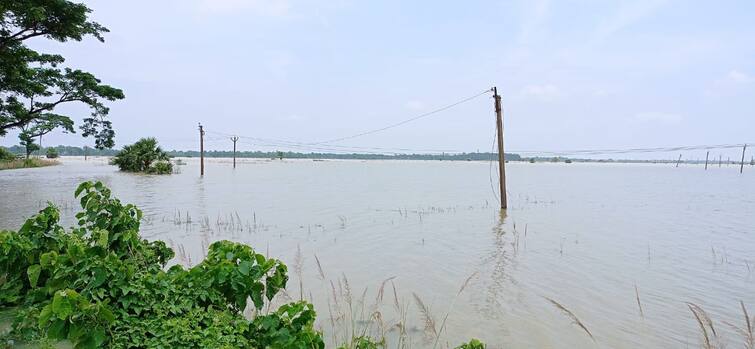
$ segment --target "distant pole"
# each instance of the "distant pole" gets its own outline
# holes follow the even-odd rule
[[[200,122],[199,126],[200,142],[200,176],[204,176],[204,154],[203,137],[205,133],[203,129],[203,127]]]
[[[84,146],[84,158],[85,162],[87,160],[88,152],[88,146]]]
[[[230,138],[233,143],[233,167],[235,170],[236,166],[236,143],[239,139],[239,137],[238,136],[234,136]]]
[[[719,166],[718,165],[719,169],[722,165],[722,155],[719,155],[719,160],[718,164]]]
[[[709,151],[707,151],[706,154],[705,166],[705,170],[707,170],[708,166]]]
[[[743,145],[743,149],[742,156],[740,166],[740,173],[743,173],[744,162],[746,149],[747,148],[747,144],[745,144]]]
[[[676,167],[678,168],[681,161],[682,154],[680,154],[678,159],[676,163]]]
[[[497,130],[498,146],[499,168],[499,181],[500,191],[501,209],[507,209],[506,177],[505,176],[505,159],[504,144],[503,123],[503,119],[501,103],[501,96],[498,95],[497,91],[497,87],[493,87],[494,99],[496,116]]]

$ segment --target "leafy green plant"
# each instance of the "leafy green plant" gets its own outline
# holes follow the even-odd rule
[[[175,266],[165,270],[165,266],[175,253],[161,241],[149,242],[138,237],[142,212],[133,205],[120,203],[102,183],[86,182],[80,185],[75,194],[84,210],[76,215],[77,226],[68,231],[59,225],[60,214],[56,207],[50,205],[28,220],[18,232],[0,231],[0,274],[4,279],[0,286],[0,307],[19,307],[19,311],[8,339],[35,342],[44,339],[71,341],[76,348],[214,347],[219,348],[258,347],[281,348],[324,348],[321,334],[313,329],[315,313],[311,305],[303,302],[285,305],[271,313],[248,320],[242,315],[248,301],[259,312],[287,284],[287,267],[278,260],[266,258],[248,246],[227,241],[219,241],[212,244],[204,261],[191,268]]]
[[[473,339],[469,341],[471,342],[465,343],[455,348],[458,349],[485,349],[486,345],[480,341],[476,339]]]
[[[112,160],[111,163],[118,166],[121,171],[136,172],[143,172],[153,174],[168,174],[172,173],[172,165],[169,161],[169,156],[159,146],[155,138],[143,138],[133,144],[125,146]]]

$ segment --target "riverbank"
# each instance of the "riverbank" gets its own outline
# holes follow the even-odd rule
[[[17,159],[9,161],[0,161],[0,170],[8,170],[26,168],[32,168],[50,166],[58,165],[60,162],[56,160],[50,160],[35,158],[28,159]]]

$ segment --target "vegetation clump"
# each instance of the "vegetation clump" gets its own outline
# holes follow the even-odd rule
[[[11,161],[16,159],[16,155],[5,148],[4,147],[0,147],[0,162],[7,161]]]
[[[141,172],[151,174],[168,174],[172,173],[173,167],[169,160],[169,155],[160,148],[155,138],[143,138],[133,144],[125,146],[112,160],[111,163],[118,166],[121,171],[134,172]]]
[[[67,232],[59,223],[60,213],[52,204],[28,220],[18,232],[0,231],[0,266],[4,280],[0,285],[0,307],[19,307],[10,332],[1,339],[28,342],[68,340],[77,348],[179,348],[324,348],[321,336],[313,327],[315,315],[312,305],[305,302],[291,303],[248,321],[242,314],[250,298],[252,307],[258,312],[288,283],[287,267],[278,260],[266,258],[248,246],[227,241],[213,242],[205,260],[189,269],[177,265],[165,270],[165,266],[175,253],[161,241],[149,242],[138,237],[142,212],[134,206],[121,204],[102,183],[84,182],[75,192],[85,210],[77,215],[78,226]]]
[[[54,148],[47,148],[46,151],[46,157],[49,159],[54,159],[59,157],[59,155],[58,151]]]

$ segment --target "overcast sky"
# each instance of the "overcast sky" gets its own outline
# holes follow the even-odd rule
[[[755,1],[672,1],[654,0],[622,1],[589,0],[571,1],[375,1],[221,0],[111,1],[87,1],[96,20],[111,30],[103,44],[91,39],[79,43],[57,44],[38,39],[32,45],[42,51],[63,53],[69,66],[93,72],[105,82],[123,89],[127,99],[110,104],[118,148],[145,136],[156,136],[166,149],[198,149],[197,122],[202,122],[208,131],[252,137],[312,142],[347,136],[394,123],[497,86],[503,96],[507,151],[624,148],[755,142]],[[438,114],[390,130],[337,143],[350,146],[465,151],[490,151],[495,121],[491,99],[486,95]],[[59,132],[42,140],[46,144],[85,145],[93,142]],[[223,137],[208,133],[209,149],[229,149],[232,143]],[[268,149],[246,138],[240,149]],[[78,121],[87,114],[85,109],[68,107]],[[17,144],[16,134],[9,134],[0,144]]]

